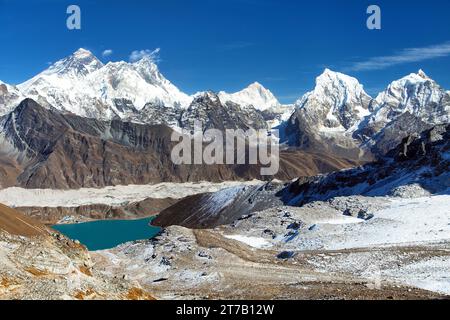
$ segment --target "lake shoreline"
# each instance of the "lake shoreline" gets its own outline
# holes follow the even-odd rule
[[[153,226],[149,223],[156,217],[152,216],[146,218],[123,220],[118,219],[114,220],[100,220],[70,224],[65,224],[53,225],[52,229],[75,241],[78,241],[87,248],[89,252],[115,248],[120,245],[129,242],[151,239],[161,232],[161,228]]]

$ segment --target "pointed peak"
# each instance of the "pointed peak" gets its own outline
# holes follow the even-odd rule
[[[319,79],[321,77],[327,76],[325,77],[339,78],[344,77],[351,78],[353,78],[345,74],[332,70],[328,68],[325,68],[323,72],[319,75]]]
[[[144,55],[143,57],[137,60],[132,62],[134,64],[149,64],[147,63],[155,64],[154,59],[148,55]]]
[[[417,75],[421,77],[421,78],[428,79],[429,79],[429,78],[425,72],[421,69],[419,69],[419,72],[418,70]]]
[[[421,69],[419,69],[417,73],[412,73],[403,77],[403,78],[393,81],[392,85],[393,84],[397,84],[404,85],[410,83],[420,83],[428,81],[434,81]]]
[[[350,88],[361,87],[362,90],[362,86],[357,79],[348,75],[338,72],[326,68],[321,75],[316,78],[316,87],[327,87],[331,86],[348,87]]]
[[[254,93],[255,91],[259,93],[260,94],[271,94],[270,90],[269,90],[262,85],[262,84],[258,82],[254,82],[251,84],[246,88],[239,92],[253,91]],[[237,93],[239,93],[238,91]]]
[[[88,50],[81,48],[69,56],[56,62],[43,72],[45,74],[52,74],[65,75],[69,74],[79,76],[84,76],[103,67],[103,63]]]
[[[88,50],[83,48],[79,48],[79,49],[75,51],[72,55],[77,57],[82,58],[90,57],[90,56],[94,57],[93,53],[92,52]]]
[[[351,78],[351,77],[345,74],[332,70],[326,67],[319,77],[321,76],[325,76],[334,78],[343,77],[347,77]]]
[[[250,88],[261,88],[265,89],[265,87],[261,84],[258,82],[256,81],[254,82],[247,87]]]

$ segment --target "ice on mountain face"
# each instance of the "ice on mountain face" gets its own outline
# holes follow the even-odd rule
[[[407,112],[414,115],[427,123],[433,124],[450,123],[450,95],[433,80],[427,76],[424,71],[420,69],[418,73],[413,73],[399,80],[392,82],[385,91],[379,94],[375,100],[375,110],[369,122],[373,124],[378,123],[376,127],[381,127],[400,115]]]
[[[260,111],[264,111],[270,109],[275,109],[281,105],[272,93],[272,92],[265,88],[257,82],[256,82],[241,91],[231,94],[227,93],[223,91],[219,93],[219,97],[223,104],[229,101],[239,104],[243,108],[251,106]]]
[[[126,99],[131,101],[137,110],[143,109],[145,105],[150,103],[163,105],[170,108],[187,107],[191,100],[191,98],[179,90],[170,82],[162,76],[156,65],[147,58],[143,59],[132,64],[121,62],[113,62],[109,63],[103,68],[91,75],[88,79],[94,89],[95,92],[101,93],[102,100],[109,103],[115,99]]]
[[[90,52],[84,49],[80,49],[70,56],[57,62],[49,68],[33,78],[18,86],[26,96],[32,98],[46,107],[52,106],[64,112],[70,112],[82,116],[108,120],[118,116],[122,118],[134,118],[139,117],[138,111],[148,104],[162,104],[167,107],[174,108],[185,107],[190,103],[191,98],[177,89],[174,85],[164,78],[150,58],[145,57],[135,63],[113,62],[104,65]]]
[[[1,81],[0,82],[0,116],[4,115],[8,113],[13,110],[13,108],[17,106],[24,97],[20,91],[14,86],[12,86]]]
[[[319,131],[329,132],[334,131],[341,132],[354,130],[357,123],[371,112],[368,109],[371,98],[364,90],[362,85],[355,78],[326,69],[316,80],[316,85],[314,90],[304,95],[296,104],[297,109],[303,113],[305,117],[317,123],[315,125],[319,127]]]
[[[413,133],[421,132],[436,125],[450,123],[450,95],[433,80],[427,76],[423,70],[419,70],[417,73],[413,73],[393,82],[381,93],[372,102],[371,107],[373,111],[371,115],[367,117],[360,127],[356,134],[363,138],[365,148],[370,148],[377,153],[382,153],[388,150],[401,141],[401,139]]]

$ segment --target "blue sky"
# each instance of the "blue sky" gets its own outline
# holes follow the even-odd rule
[[[48,64],[68,55],[80,47],[87,48],[104,61],[129,60],[131,52],[138,50],[153,50],[160,47],[159,65],[163,74],[183,91],[190,93],[210,89],[215,91],[224,90],[231,92],[239,90],[257,80],[271,90],[283,102],[292,102],[314,86],[314,79],[326,67],[357,77],[371,94],[380,91],[391,81],[421,68],[444,87],[450,90],[450,25],[449,20],[450,0],[408,1],[321,0],[307,1],[279,0],[149,0],[107,1],[83,0],[61,1],[55,0],[0,0],[0,80],[13,84],[20,83],[46,68]],[[82,30],[70,32],[66,27],[66,7],[71,4],[80,5],[82,12]],[[382,12],[382,30],[368,30],[366,26],[366,9],[371,4],[380,5]],[[113,51],[107,58],[101,55],[106,49]]]

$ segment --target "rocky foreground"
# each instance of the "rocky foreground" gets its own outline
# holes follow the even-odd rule
[[[0,299],[50,299],[54,300],[67,299],[71,300],[100,299],[154,299],[151,295],[129,281],[115,277],[107,277],[94,269],[90,254],[84,247],[77,242],[72,241],[14,210],[0,205]]]
[[[153,223],[167,228],[154,240],[124,245],[112,250],[98,252],[93,255],[97,267],[106,275],[122,274],[137,281],[160,298],[165,298],[325,299],[396,299],[449,297],[450,293],[450,227],[449,126],[439,126],[420,134],[405,138],[401,144],[379,161],[357,168],[309,178],[302,178],[292,183],[236,187],[213,193],[188,197],[162,212]]]
[[[255,213],[250,217],[237,221],[233,224],[212,229],[194,230],[176,226],[169,227],[154,240],[126,244],[114,249],[93,253],[93,259],[97,268],[107,276],[120,275],[137,282],[160,299],[389,299],[442,298],[450,294],[450,238],[447,206],[450,200],[449,196],[405,200],[384,198],[371,199],[363,197],[336,199],[331,202],[318,202],[301,208],[289,207],[278,207]],[[369,206],[374,216],[367,220],[342,215],[342,209],[363,208]],[[434,214],[428,219],[420,218],[432,203]],[[405,206],[406,212],[398,212],[398,208]],[[423,206],[416,206],[414,202],[422,202]]]

